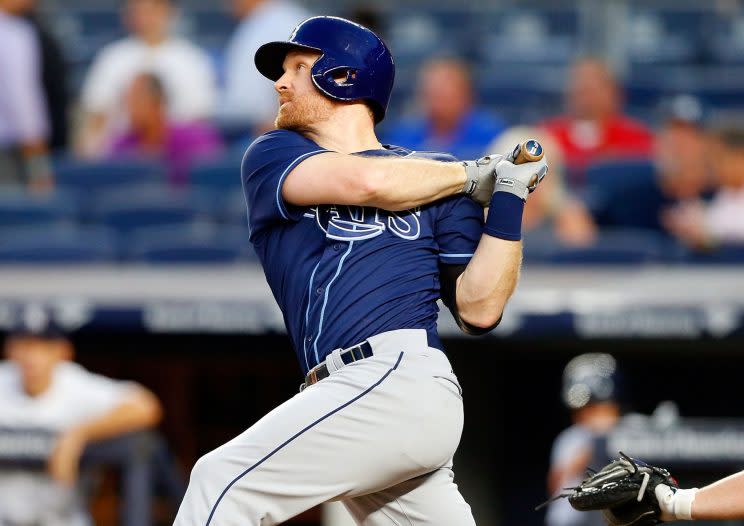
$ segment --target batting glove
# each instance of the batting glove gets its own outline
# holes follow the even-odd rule
[[[467,180],[462,192],[469,196],[474,200],[485,207],[489,205],[494,189],[496,169],[497,165],[506,158],[499,154],[492,154],[473,161],[463,161],[462,163],[466,170]]]
[[[663,521],[688,520],[692,520],[692,504],[698,490],[697,488],[687,489],[676,489],[664,484],[660,484],[655,487],[654,492],[659,504],[660,512],[659,518]]]
[[[528,194],[535,190],[538,185],[543,179],[547,173],[548,169],[547,160],[544,158],[538,161],[530,162],[516,165],[506,159],[499,161],[495,168],[495,181],[494,192],[506,192],[511,193],[519,197],[523,200],[526,200]]]

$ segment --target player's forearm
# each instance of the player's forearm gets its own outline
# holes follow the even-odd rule
[[[291,171],[283,185],[282,192],[284,199],[293,205],[304,206],[328,204],[370,206],[395,211],[410,209],[461,192],[467,179],[464,166],[458,163],[448,163],[422,159],[374,158],[332,153],[324,153],[306,159]]]
[[[744,518],[744,477],[744,470],[700,489],[696,494],[692,506],[692,518],[696,520],[737,519]]]
[[[368,201],[362,204],[393,211],[405,210],[433,202],[462,192],[467,178],[464,167],[459,163],[449,163],[420,159],[396,159],[381,158],[371,159],[369,165],[365,167],[364,176],[368,186]]]
[[[521,241],[512,241],[501,239],[487,235],[483,235],[474,256],[458,280],[456,296],[458,311],[462,320],[473,326],[484,328],[493,326],[500,319],[505,306],[515,289],[518,279],[522,256],[522,248]]]
[[[162,408],[156,397],[149,391],[143,388],[138,388],[129,398],[111,411],[102,416],[83,423],[73,430],[86,442],[93,442],[110,438],[127,433],[151,427],[157,424],[162,416]]]

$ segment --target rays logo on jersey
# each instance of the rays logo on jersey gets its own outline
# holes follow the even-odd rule
[[[343,241],[354,241],[370,239],[383,234],[386,230],[397,237],[407,240],[418,239],[421,229],[419,218],[421,211],[417,208],[412,210],[397,212],[393,212],[376,208],[355,206],[333,205],[319,207],[314,211],[318,224],[328,238]]]

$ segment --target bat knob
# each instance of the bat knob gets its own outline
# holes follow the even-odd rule
[[[536,139],[530,139],[516,146],[516,147],[512,155],[514,164],[519,164],[527,162],[533,162],[542,159],[544,153],[542,145]]]

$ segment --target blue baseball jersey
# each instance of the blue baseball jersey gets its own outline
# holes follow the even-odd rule
[[[418,328],[427,330],[430,344],[441,349],[436,328],[439,292],[439,264],[466,264],[472,256],[483,231],[483,210],[468,197],[456,196],[408,211],[392,212],[371,207],[336,205],[301,207],[290,205],[282,198],[282,186],[290,171],[305,159],[328,151],[302,135],[292,131],[276,130],[260,136],[249,146],[242,163],[242,182],[248,208],[250,239],[262,264],[269,286],[282,311],[290,338],[304,373],[321,362],[333,349],[349,347],[379,333],[397,329]],[[447,154],[415,152],[399,147],[387,146],[383,149],[360,152],[354,155],[367,156],[419,157],[445,161],[456,161]]]

